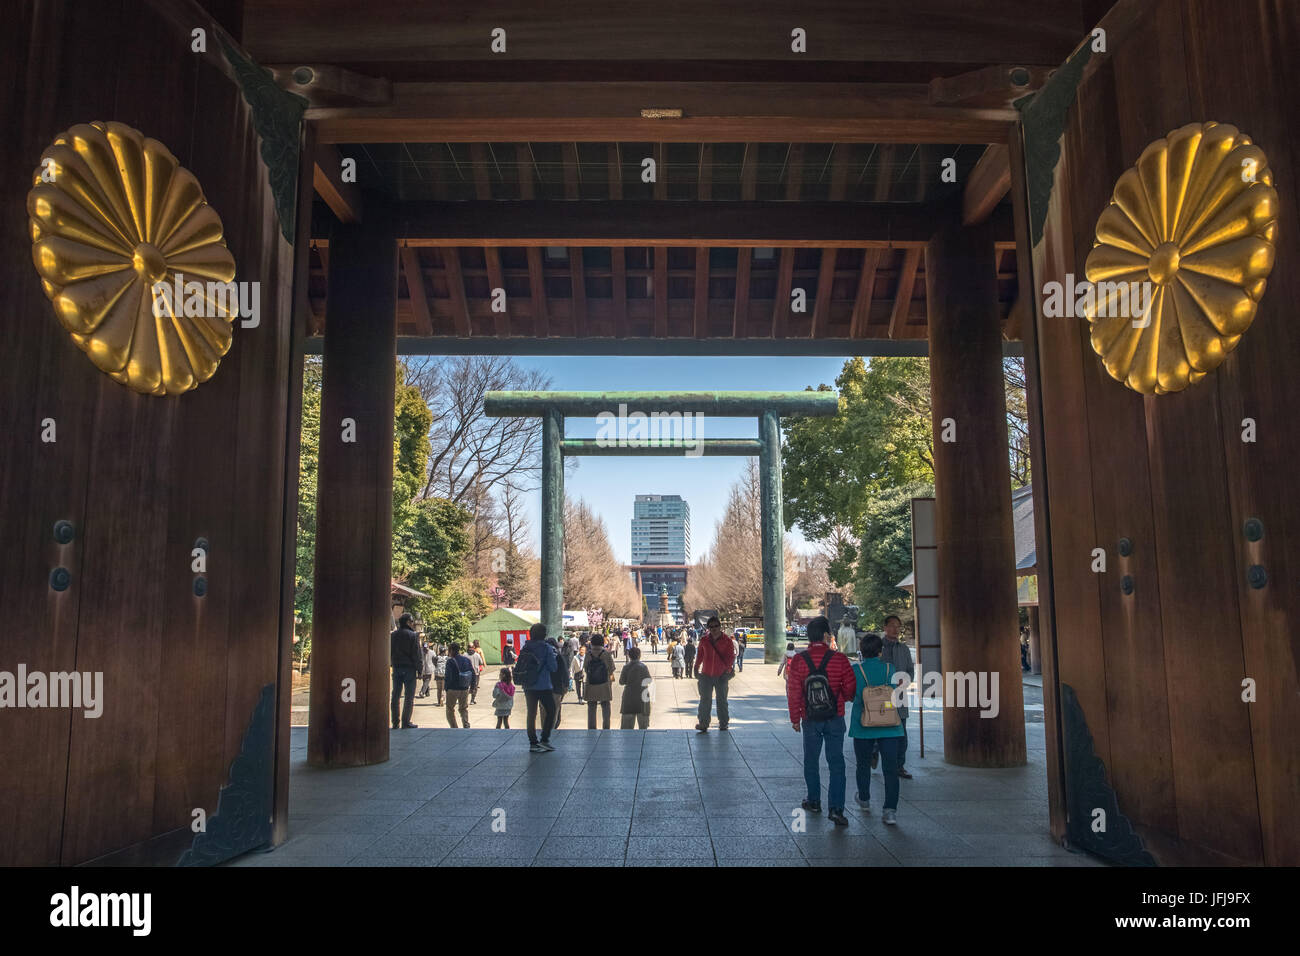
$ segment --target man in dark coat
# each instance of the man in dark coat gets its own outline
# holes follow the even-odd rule
[[[408,613],[399,617],[398,628],[390,634],[390,659],[393,675],[392,694],[390,704],[392,730],[418,727],[411,722],[417,677],[423,668],[423,660],[418,637],[412,628],[413,616]],[[405,702],[401,709],[401,721],[399,726],[399,705],[403,688],[405,688]]]

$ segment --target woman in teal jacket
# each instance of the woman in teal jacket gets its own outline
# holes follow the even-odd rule
[[[863,727],[861,721],[863,687],[890,684],[893,676],[890,666],[879,659],[883,642],[878,634],[869,634],[862,642],[861,651],[862,661],[853,665],[858,690],[853,703],[850,722],[849,735],[853,740],[856,762],[857,802],[862,811],[869,813],[869,800],[872,744],[878,740],[885,783],[885,800],[882,815],[882,823],[896,825],[896,813],[899,794],[898,749],[904,733],[902,724],[890,727]]]

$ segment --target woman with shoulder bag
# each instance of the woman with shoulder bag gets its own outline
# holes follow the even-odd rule
[[[610,729],[610,722],[612,702],[612,690],[615,665],[611,653],[605,648],[603,636],[598,634],[593,637],[584,665],[586,689],[585,696],[588,708],[588,729],[596,729],[597,705],[601,708],[603,729]]]
[[[874,744],[879,744],[885,789],[882,823],[895,826],[899,791],[898,763],[899,747],[904,732],[894,705],[893,668],[879,658],[884,640],[877,634],[868,634],[861,643],[861,661],[852,665],[858,689],[853,703],[849,732],[853,742],[856,764],[857,804],[864,813],[869,813],[869,798],[872,750]]]

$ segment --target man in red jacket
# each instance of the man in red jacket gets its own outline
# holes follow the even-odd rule
[[[729,679],[734,671],[735,661],[735,646],[730,635],[723,631],[718,616],[708,618],[706,634],[702,637],[694,662],[694,671],[700,696],[696,729],[699,734],[707,733],[711,716],[713,694],[716,689],[719,727],[721,731],[728,731],[729,717],[727,694]]]
[[[826,642],[830,631],[829,622],[825,616],[814,618],[807,627],[809,649],[791,658],[787,671],[787,698],[789,715],[794,731],[803,733],[804,753],[804,771],[808,796],[801,804],[804,810],[815,813],[821,811],[819,759],[824,742],[830,777],[828,818],[837,826],[849,825],[844,812],[846,792],[846,773],[843,743],[846,731],[844,713],[845,704],[853,700],[857,690],[851,663],[846,655],[831,650]]]

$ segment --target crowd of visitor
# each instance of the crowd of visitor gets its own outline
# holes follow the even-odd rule
[[[642,658],[642,642],[657,656],[662,644],[673,679],[695,678],[699,693],[695,731],[707,735],[716,709],[718,731],[729,730],[729,683],[743,668],[748,636],[743,629],[728,635],[715,615],[703,627],[627,629],[562,636],[549,636],[545,624],[533,624],[519,652],[505,642],[491,698],[497,729],[508,729],[515,704],[522,689],[529,750],[535,754],[555,751],[551,733],[561,725],[563,699],[571,690],[587,708],[587,729],[610,729],[615,681],[622,688],[619,698],[620,729],[648,729],[654,699],[652,674]],[[906,767],[908,709],[893,702],[895,673],[914,677],[914,663],[909,648],[899,640],[900,620],[892,615],[885,619],[883,633],[861,635],[849,621],[834,634],[826,617],[815,617],[807,626],[808,647],[800,652],[790,641],[776,673],[785,679],[790,725],[803,736],[803,767],[808,796],[801,804],[806,812],[821,813],[820,759],[824,751],[829,774],[827,818],[837,826],[846,826],[847,778],[843,739],[851,739],[855,758],[856,804],[869,814],[871,771],[880,765],[884,780],[882,822],[896,824],[900,779],[912,778]],[[391,712],[393,730],[417,727],[411,720],[414,698],[436,696],[450,727],[470,728],[468,706],[476,701],[487,658],[479,641],[438,646],[420,641],[410,614],[403,614],[390,638],[393,681]],[[619,670],[616,660],[621,650],[626,661]]]

